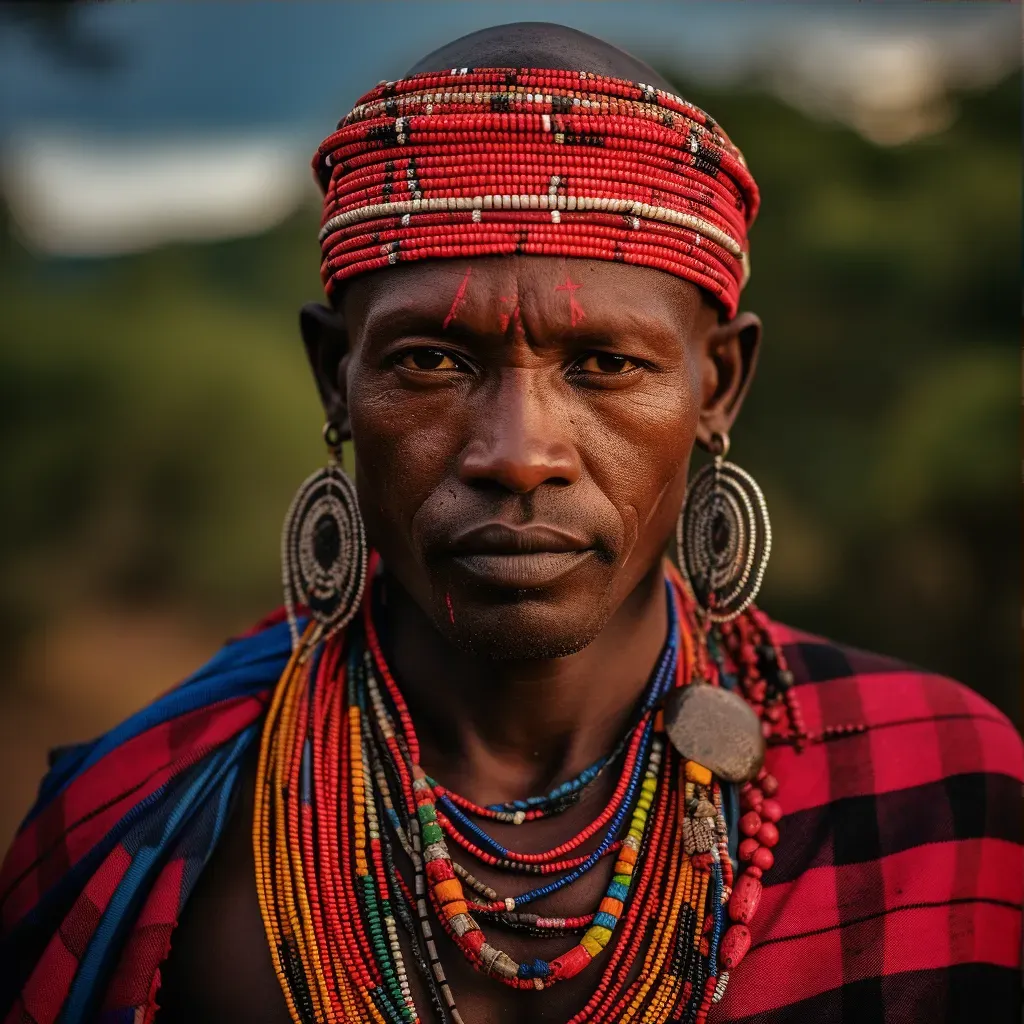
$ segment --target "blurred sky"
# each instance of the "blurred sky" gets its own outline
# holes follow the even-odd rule
[[[67,8],[66,20],[53,17],[58,5],[5,4],[0,9],[0,182],[23,240],[43,254],[86,256],[140,250],[175,239],[212,238],[257,233],[282,220],[313,192],[307,162],[314,147],[359,96],[382,78],[398,77],[420,56],[452,38],[486,26],[517,20],[553,20],[614,41],[649,61],[707,85],[751,79],[805,111],[848,124],[880,144],[899,143],[944,128],[950,114],[942,102],[947,89],[989,85],[1020,62],[1020,12],[1013,4],[775,4],[610,2],[431,3],[394,0],[390,3],[92,3]]]

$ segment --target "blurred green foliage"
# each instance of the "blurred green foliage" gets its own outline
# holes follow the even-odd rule
[[[752,234],[753,276],[744,300],[766,323],[757,381],[733,440],[733,457],[760,479],[774,521],[775,547],[761,603],[779,619],[962,678],[1016,718],[1019,710],[1019,507],[1018,460],[1021,81],[1017,74],[992,90],[955,97],[960,112],[948,131],[903,146],[879,148],[845,128],[812,120],[761,92],[680,90],[713,113],[743,149],[762,190],[762,212]],[[321,458],[319,406],[298,339],[296,310],[319,295],[316,211],[309,208],[265,236],[227,243],[171,247],[138,256],[82,262],[42,261],[23,249],[5,220],[0,257],[0,490],[0,652],[11,658],[30,631],[93,601],[185,604],[231,629],[278,602],[278,529],[291,492]]]
[[[897,656],[966,681],[1020,721],[1019,281],[1021,242],[1021,78],[1017,73],[992,90],[953,97],[957,116],[947,131],[906,145],[881,149],[844,128],[812,121],[768,97],[686,90],[684,94],[713,112],[741,147],[761,189],[763,206],[751,235],[753,273],[743,301],[765,321],[765,336],[757,379],[733,439],[732,456],[760,480],[772,514],[776,543],[761,602],[773,615],[803,628]]]

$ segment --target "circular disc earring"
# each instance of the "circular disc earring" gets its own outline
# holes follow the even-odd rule
[[[677,549],[679,565],[704,613],[711,622],[724,622],[736,617],[750,605],[760,588],[771,549],[771,528],[763,494],[754,479],[737,465],[724,461],[729,448],[728,435],[715,433],[710,441],[714,461],[701,469],[690,483],[677,526]]]
[[[743,612],[753,600],[761,584],[771,547],[770,525],[762,492],[751,476],[736,465],[724,461],[730,443],[726,434],[714,434],[711,439],[712,463],[701,469],[690,484],[677,525],[677,550],[679,565],[697,601],[704,629],[710,632],[712,624],[728,621]],[[754,778],[764,758],[764,741],[759,718],[738,693],[700,681],[671,691],[664,708],[666,730],[672,743],[685,759],[694,761],[726,781],[737,783]]]
[[[317,637],[322,638],[346,626],[358,610],[366,580],[368,554],[364,528],[353,483],[340,465],[341,435],[336,423],[327,422],[323,432],[329,455],[327,465],[307,478],[296,493],[286,516],[282,532],[282,575],[285,603],[294,649],[299,643],[298,610],[303,607],[318,624]]]

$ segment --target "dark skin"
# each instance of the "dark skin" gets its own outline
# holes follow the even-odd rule
[[[385,560],[385,651],[411,707],[426,772],[476,802],[492,803],[544,792],[608,752],[623,733],[665,641],[667,612],[660,564],[684,496],[692,448],[730,431],[752,377],[761,326],[751,313],[723,323],[716,308],[695,286],[659,271],[599,261],[528,256],[406,264],[353,280],[333,307],[307,306],[300,317],[303,336],[327,418],[354,441],[359,502],[370,542]],[[185,909],[163,977],[160,1022],[234,1020],[285,1024],[290,1018],[275,975],[255,895],[251,830],[254,765],[249,763],[224,838]],[[590,971],[545,993],[513,991],[479,975],[447,940],[439,943],[442,960],[466,1023],[564,1021],[585,1004],[597,981]],[[514,850],[541,850],[562,842],[592,820],[608,799],[617,774],[610,771],[568,812],[525,828],[496,827],[492,834]],[[580,881],[535,906],[538,912],[560,916],[584,913],[597,903],[613,869],[608,857]],[[499,932],[495,940],[514,958],[555,957],[567,940],[536,940]],[[533,881],[473,866],[479,878],[512,895],[532,887]],[[446,53],[434,66],[532,63]],[[429,1017],[429,1000],[412,970],[416,1003]],[[590,52],[564,58],[570,66],[595,66]]]

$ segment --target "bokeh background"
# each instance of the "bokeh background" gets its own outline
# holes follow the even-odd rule
[[[763,191],[763,211],[752,235],[753,275],[744,304],[762,314],[767,330],[758,381],[733,441],[733,456],[763,484],[776,539],[761,604],[776,617],[859,646],[881,650],[966,681],[1019,722],[1019,522],[1020,10],[1002,5],[812,6],[630,3],[5,4],[0,9],[0,771],[0,845],[6,844],[44,769],[46,748],[103,730],[193,669],[226,638],[278,603],[278,529],[293,488],[321,459],[319,407],[297,337],[297,307],[319,296],[316,193],[307,163],[315,146],[362,92],[455,35],[515,20],[555,20],[604,37],[646,58],[719,119],[744,151]]]

